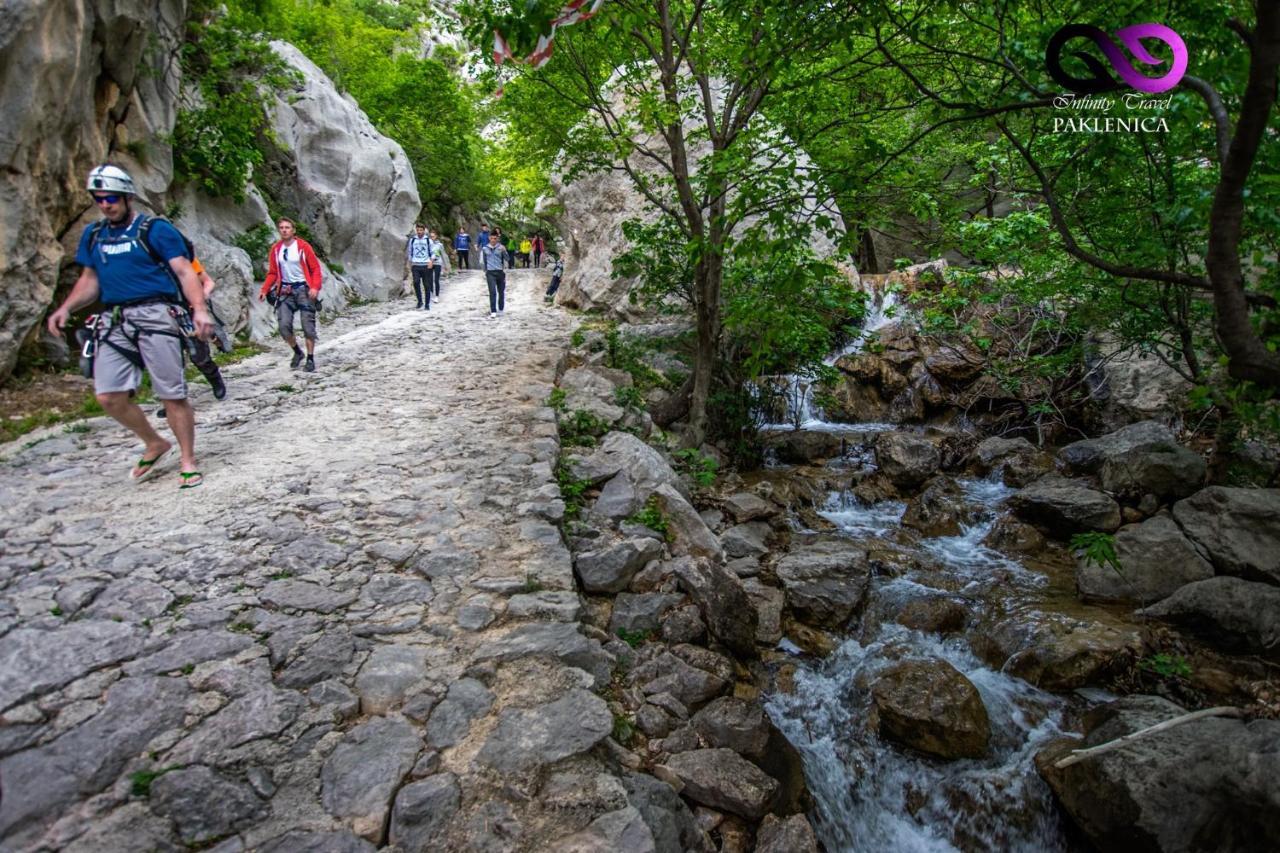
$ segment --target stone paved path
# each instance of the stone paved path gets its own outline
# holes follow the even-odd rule
[[[444,302],[430,313],[405,310],[405,301],[362,308],[323,329],[315,375],[289,370],[283,345],[227,370],[231,396],[216,404],[202,383],[196,396],[204,488],[179,493],[175,465],[148,484],[125,482],[138,447],[117,425],[100,417],[27,448],[0,447],[0,849],[7,850],[363,850],[393,842],[408,850],[608,849],[637,818],[635,788],[611,762],[606,738],[613,721],[604,701],[587,689],[607,682],[612,660],[580,625],[571,562],[555,524],[563,510],[551,472],[557,450],[553,412],[544,406],[572,319],[540,304],[541,274],[514,272],[507,316],[490,322],[480,273],[463,273],[445,283]]]

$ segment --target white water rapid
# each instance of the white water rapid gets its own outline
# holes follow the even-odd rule
[[[957,536],[925,539],[920,547],[943,567],[943,571],[916,571],[897,578],[874,578],[862,639],[848,639],[824,661],[802,664],[795,675],[793,692],[770,696],[765,708],[776,725],[802,754],[808,785],[816,803],[814,827],[828,852],[981,850],[1068,851],[1047,787],[1033,769],[1033,755],[1045,742],[1061,734],[1064,701],[984,665],[962,637],[946,638],[906,628],[891,619],[911,599],[946,594],[981,607],[985,597],[1030,595],[1044,584],[1043,577],[979,543],[992,527],[997,507],[1012,491],[992,481],[960,481],[967,500],[981,510],[978,521]],[[964,674],[978,690],[990,718],[992,736],[987,757],[943,762],[909,752],[880,739],[869,724],[870,686],[879,671],[907,659],[942,658]],[[885,537],[897,529],[905,504],[887,501],[865,507],[849,494],[834,494],[822,514],[855,539]]]

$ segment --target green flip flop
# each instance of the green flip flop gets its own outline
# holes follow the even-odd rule
[[[180,472],[181,483],[179,489],[191,489],[200,486],[203,482],[203,474],[197,471],[195,472]]]
[[[140,458],[133,468],[138,469],[142,472],[135,475],[131,471],[129,476],[133,482],[138,483],[150,478],[158,471],[158,464],[169,456],[173,449],[172,447],[153,458],[152,459]]]

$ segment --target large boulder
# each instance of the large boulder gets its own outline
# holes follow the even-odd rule
[[[404,243],[421,209],[412,167],[400,144],[379,133],[351,96],[341,94],[324,73],[295,46],[275,40],[270,46],[300,77],[300,82],[279,92],[271,109],[272,129],[278,146],[265,165],[257,181],[270,183],[278,203],[298,216],[308,226],[318,250],[333,259],[341,259],[347,285],[358,295],[383,299],[399,292],[404,272]]]
[[[921,493],[909,501],[901,521],[904,526],[914,529],[926,537],[952,536],[960,534],[963,526],[973,523],[976,514],[966,502],[962,491],[953,481],[944,476],[934,477]]]
[[[1165,853],[1273,849],[1280,832],[1280,749],[1280,721],[1205,718],[1156,733],[1060,769],[1053,765],[1073,748],[1100,745],[1184,714],[1186,710],[1160,697],[1129,696],[1107,705],[1091,719],[1084,741],[1057,740],[1036,756],[1037,767],[1063,808],[1096,849],[1104,851],[1161,851]]]
[[[881,736],[921,752],[948,760],[960,758],[976,758],[985,755],[991,734],[989,718],[981,698],[973,684],[949,663],[939,659],[900,662],[879,674],[871,688],[873,714]]]
[[[1147,604],[1163,599],[1184,585],[1213,577],[1213,568],[1200,554],[1168,515],[1161,514],[1139,524],[1126,526],[1117,532],[1114,542],[1119,567],[1098,564],[1081,555],[1077,560],[1076,580],[1078,591],[1085,600],[1120,601]]]
[[[726,696],[714,700],[692,718],[692,724],[707,745],[714,748],[729,748],[742,755],[752,758],[762,758],[770,736],[770,726],[758,701]]]
[[[1095,608],[1089,620],[1060,613],[1047,612],[1032,603],[984,619],[969,634],[975,651],[994,668],[1049,691],[1065,691],[1101,683],[1130,670],[1147,649],[1139,628]]]
[[[1097,366],[1090,374],[1090,398],[1101,404],[1100,419],[1103,429],[1114,430],[1136,421],[1151,420],[1172,424],[1179,420],[1185,396],[1192,386],[1184,377],[1153,354],[1130,349],[1124,351],[1113,341],[1104,341],[1098,352]]]
[[[667,533],[671,552],[678,556],[704,557],[723,564],[725,557],[719,540],[711,531],[698,513],[679,491],[672,484],[663,484],[654,489],[652,496],[667,525]]]
[[[1159,618],[1228,651],[1280,658],[1280,587],[1223,576],[1200,581],[1184,586],[1162,601],[1140,611],[1141,615]]]
[[[1203,549],[1218,573],[1280,585],[1280,489],[1250,489],[1213,486],[1175,504],[1173,511],[1174,519],[1192,541]]]
[[[1182,498],[1192,494],[1203,485],[1206,471],[1206,463],[1200,455],[1181,446],[1172,444],[1153,448],[1137,448],[1111,455],[1104,460],[1100,473],[1102,488],[1115,495],[1136,499],[1149,494],[1163,500]]]
[[[1145,421],[1129,425],[1107,435],[1075,442],[1061,448],[1057,457],[1059,462],[1070,475],[1096,474],[1107,460],[1135,450],[1155,450],[1176,446],[1175,436],[1168,426],[1156,421]]]
[[[871,571],[871,565],[865,548],[851,540],[838,537],[813,537],[796,541],[792,551],[778,561],[775,571],[784,588],[786,604],[800,621],[819,627],[837,629],[844,627],[865,602]]]
[[[1010,499],[1010,505],[1018,516],[1043,528],[1052,535],[1065,539],[1076,533],[1089,531],[1102,532],[1113,532],[1120,526],[1121,514],[1119,505],[1109,496],[1077,481],[1051,474],[1037,480]]]
[[[0,110],[6,122],[0,153],[7,179],[0,200],[0,276],[0,380],[10,375],[24,342],[36,341],[41,323],[85,224],[99,215],[87,202],[83,184],[90,169],[110,157],[130,171],[139,185],[140,197],[154,209],[164,211],[163,193],[172,178],[171,148],[158,142],[174,131],[180,70],[171,58],[182,45],[188,4],[183,0],[86,0],[74,3],[19,2],[5,4],[0,35]],[[144,155],[148,167],[144,168],[128,151]]]
[[[729,812],[751,820],[758,820],[770,810],[779,790],[778,782],[756,766],[728,748],[693,750],[672,755],[665,765],[683,784],[683,795],[694,802],[716,809]]]
[[[845,437],[838,433],[799,429],[766,434],[763,439],[766,447],[772,449],[778,461],[789,464],[803,464],[835,458],[844,454],[849,447]]]
[[[941,456],[937,447],[929,440],[911,433],[886,433],[878,437],[875,447],[876,464],[881,472],[897,487],[907,489],[919,486],[938,472],[941,462]]]
[[[595,593],[618,593],[626,589],[634,576],[646,563],[661,556],[662,546],[657,540],[645,537],[628,539],[591,551],[578,554],[574,561],[575,570],[585,591]]]
[[[622,472],[627,474],[637,499],[642,502],[661,484],[677,485],[680,479],[662,454],[635,436],[624,432],[609,432],[602,440],[599,446],[588,455],[570,455],[568,461],[570,472],[576,478],[594,485],[606,482]]]
[[[711,635],[741,657],[754,657],[758,615],[740,579],[721,564],[712,560],[683,557],[672,562],[671,565],[683,588],[698,606]]]

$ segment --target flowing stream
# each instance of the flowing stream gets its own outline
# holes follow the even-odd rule
[[[759,428],[764,431],[773,430],[801,429],[830,432],[860,432],[892,430],[892,424],[845,424],[828,421],[814,399],[814,379],[796,374],[791,374],[781,378],[786,382],[784,394],[786,413],[783,423],[766,423]],[[888,292],[873,295],[870,308],[857,335],[842,349],[823,359],[826,366],[833,366],[842,358],[859,354],[874,334],[894,320],[899,308],[897,291]]]
[[[828,851],[1068,850],[1048,789],[1036,773],[1031,759],[1043,744],[1062,733],[1065,701],[995,670],[978,659],[963,636],[945,638],[900,626],[891,619],[907,601],[921,597],[958,596],[979,608],[994,597],[1033,600],[1046,583],[1044,577],[980,543],[993,524],[999,506],[1013,491],[992,481],[960,481],[967,500],[978,509],[977,519],[959,535],[921,540],[920,549],[937,561],[942,571],[914,570],[895,578],[873,577],[862,634],[847,640],[824,661],[802,664],[794,677],[795,691],[772,695],[765,706],[775,724],[802,753],[808,785],[816,801],[814,828]],[[990,718],[992,734],[987,757],[944,762],[918,755],[881,740],[869,725],[870,685],[880,671],[903,660],[940,657],[966,676],[978,690]],[[862,541],[890,537],[897,529],[906,504],[889,501],[863,506],[850,494],[835,493],[822,514],[846,534]]]

